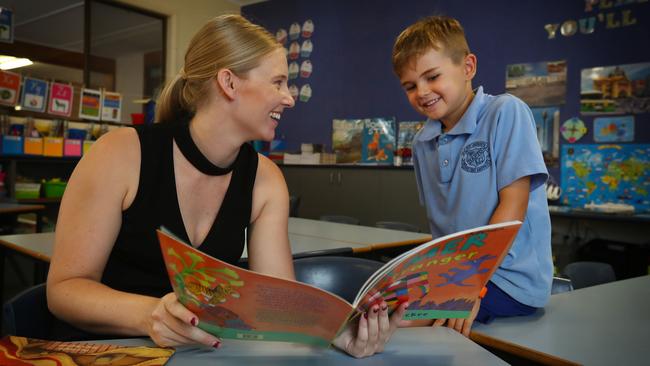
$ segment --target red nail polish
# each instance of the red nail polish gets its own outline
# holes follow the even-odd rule
[[[214,342],[212,346],[212,347],[217,349],[220,348],[221,344],[221,342],[217,340],[217,341]]]
[[[364,317],[365,318],[367,319],[368,317],[368,313],[366,312],[365,311],[363,315]]]
[[[372,309],[373,313],[377,313],[379,309],[376,307],[375,307]]]
[[[197,326],[198,321],[196,317],[193,317],[190,322],[192,326]]]
[[[383,305],[381,308],[382,312],[383,311],[387,310],[388,306],[387,305]]]

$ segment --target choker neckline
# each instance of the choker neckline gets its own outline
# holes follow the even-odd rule
[[[233,163],[224,169],[214,164],[205,157],[198,148],[191,137],[189,126],[189,122],[185,121],[177,124],[173,134],[174,139],[179,149],[184,156],[193,166],[204,174],[214,176],[224,175],[232,172],[239,158],[239,154]]]

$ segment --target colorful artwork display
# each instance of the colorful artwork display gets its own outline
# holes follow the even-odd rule
[[[583,69],[581,73],[581,102],[580,111],[584,114],[637,114],[650,112],[650,63],[630,64],[599,67]]]
[[[552,165],[557,163],[559,159],[559,137],[560,125],[559,127],[560,113],[558,107],[536,107],[531,109],[535,121],[537,137],[546,163]]]
[[[562,202],[567,205],[581,208],[590,203],[600,204],[611,203],[616,203],[632,205],[638,213],[650,210],[650,201],[647,194],[650,189],[650,144],[575,144],[577,145],[563,145],[561,169]]]
[[[394,152],[396,143],[395,126],[395,122],[394,118],[374,118],[364,120],[364,127],[362,137],[362,163],[371,163],[387,165],[393,165],[394,159]]]
[[[416,134],[424,125],[425,121],[401,121],[398,125],[397,149],[395,158],[396,160],[396,166],[399,159],[402,165],[413,165],[412,156],[412,144]]]
[[[8,106],[15,106],[17,102],[18,98],[21,81],[21,75],[12,72],[4,71],[0,71],[0,104]]]
[[[102,103],[101,102],[101,91],[98,90],[86,89],[85,88],[81,90],[80,100],[79,119],[100,120],[101,108]]]
[[[594,141],[599,142],[630,142],[634,140],[634,116],[620,116],[616,117],[599,117],[594,119]]]
[[[72,113],[73,93],[73,89],[72,85],[54,82],[52,82],[51,87],[48,106],[48,113],[60,116],[70,117]]]
[[[2,42],[13,43],[14,39],[14,23],[13,10],[5,7],[0,7],[0,41]]]
[[[548,106],[564,104],[566,96],[566,85],[567,65],[565,60],[556,61],[515,64],[507,65],[506,78],[506,92],[507,92],[520,98],[530,106]]]
[[[332,140],[332,148],[336,155],[336,163],[356,163],[361,161],[361,153],[362,135],[364,127],[364,120],[360,119],[334,119],[332,125],[333,129]]]
[[[39,112],[44,112],[46,108],[48,88],[48,82],[43,80],[36,79],[28,77],[23,78],[23,85],[21,101],[21,105],[22,109]]]
[[[587,129],[583,121],[578,118],[574,117],[565,121],[561,126],[560,131],[564,139],[569,142],[573,143],[579,140],[587,133]]]

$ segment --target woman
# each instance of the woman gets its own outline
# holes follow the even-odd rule
[[[158,105],[158,124],[139,129],[123,128],[104,135],[79,163],[69,182],[61,206],[47,287],[49,308],[58,317],[88,332],[129,336],[149,336],[161,347],[196,343],[219,347],[220,340],[197,327],[198,317],[178,302],[171,289],[154,230],[162,225],[204,252],[231,263],[239,261],[244,245],[244,229],[248,227],[248,257],[251,270],[288,279],[294,278],[288,235],[288,191],[281,172],[270,160],[257,154],[247,142],[253,140],[272,140],[283,111],[295,105],[287,87],[287,63],[283,49],[267,31],[237,15],[225,15],[213,19],[194,36],[186,53],[184,68],[162,93]],[[381,351],[403,315],[405,304],[389,318],[384,303],[373,307],[358,323],[358,328],[347,328],[333,343],[355,357],[363,357]]]

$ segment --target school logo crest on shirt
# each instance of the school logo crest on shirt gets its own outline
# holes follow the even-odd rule
[[[461,155],[461,167],[464,171],[472,173],[478,173],[490,167],[491,163],[491,159],[487,142],[483,141],[477,141],[471,143],[463,148]]]

